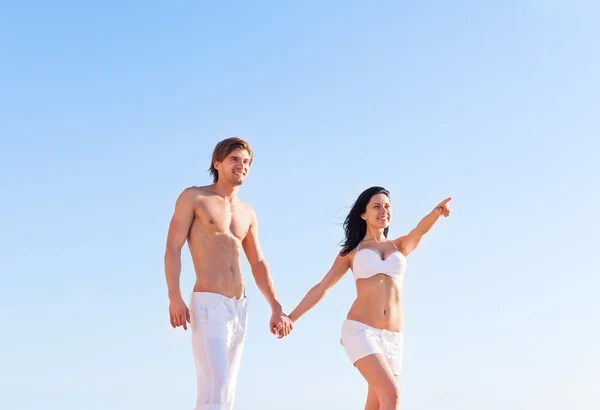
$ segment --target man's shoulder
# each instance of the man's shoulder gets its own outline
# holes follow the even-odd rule
[[[253,208],[247,203],[243,201],[239,200],[238,200],[240,205],[244,210],[245,212],[249,214],[254,218],[255,216],[255,212]]]
[[[209,192],[207,191],[207,187],[203,186],[189,186],[182,190],[179,196],[179,201],[192,202],[196,202],[201,201],[205,197],[209,195]]]
[[[246,217],[250,219],[250,221],[254,221],[257,219],[256,214],[254,210],[251,205],[246,202],[242,201],[238,197],[237,202],[238,215]]]
[[[214,193],[210,190],[210,186],[208,185],[206,186],[191,186],[187,187],[182,191],[182,195],[198,195],[207,196]]]

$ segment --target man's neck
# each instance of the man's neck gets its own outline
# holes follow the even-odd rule
[[[210,189],[218,195],[230,201],[237,199],[237,193],[239,189],[239,186],[235,186],[231,184],[222,181],[218,181],[211,185]]]

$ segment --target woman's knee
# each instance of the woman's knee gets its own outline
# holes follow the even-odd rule
[[[379,400],[378,396],[376,392],[373,388],[369,387],[366,403],[365,408],[365,410],[379,410],[380,408]]]
[[[377,395],[381,404],[383,404],[386,406],[397,406],[400,400],[400,391],[398,386],[394,384],[383,386],[377,389]]]

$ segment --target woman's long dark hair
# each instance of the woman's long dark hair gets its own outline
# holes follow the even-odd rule
[[[366,210],[366,208],[371,198],[375,195],[382,193],[389,197],[390,197],[390,193],[384,187],[375,186],[367,189],[361,193],[353,205],[343,224],[345,235],[345,240],[342,245],[341,255],[344,256],[356,248],[367,232],[366,221],[361,218],[361,216]],[[389,227],[386,227],[384,231],[384,236],[387,238]]]

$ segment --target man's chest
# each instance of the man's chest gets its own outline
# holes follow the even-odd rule
[[[243,204],[233,204],[222,201],[208,201],[199,207],[200,221],[204,228],[215,233],[230,233],[242,240],[246,235],[249,229],[251,222],[251,214]]]

